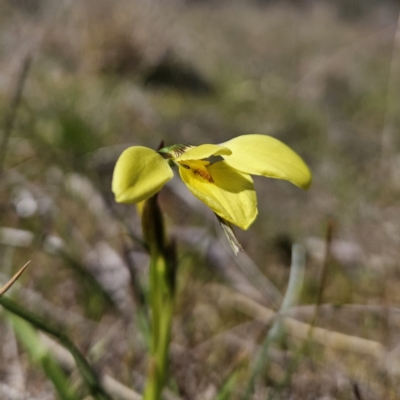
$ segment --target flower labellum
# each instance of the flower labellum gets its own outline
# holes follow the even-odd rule
[[[224,230],[232,224],[244,229],[248,228],[257,216],[257,200],[251,175],[257,175],[286,180],[303,189],[308,189],[311,183],[311,172],[302,159],[290,148],[275,138],[265,135],[251,134],[237,137],[219,145],[205,144],[199,146],[183,145],[176,145],[156,151],[145,147],[137,146],[130,147],[123,152],[117,161],[113,175],[112,188],[116,201],[122,203],[137,203],[154,195],[173,177],[171,166],[177,166],[182,180],[191,192],[211,209],[225,225]]]

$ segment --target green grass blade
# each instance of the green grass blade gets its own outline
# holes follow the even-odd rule
[[[262,345],[261,350],[253,367],[249,381],[244,395],[243,400],[249,400],[254,389],[254,384],[257,376],[267,368],[269,362],[268,353],[270,346],[285,334],[281,316],[291,307],[297,304],[300,296],[303,285],[303,280],[305,271],[305,250],[303,246],[299,244],[294,244],[292,247],[292,258],[290,274],[288,286],[286,293],[281,305],[280,309],[274,324],[269,331]]]
[[[111,400],[111,398],[104,390],[101,383],[96,374],[86,359],[79,350],[68,337],[50,324],[45,320],[20,306],[8,297],[0,296],[0,305],[12,313],[20,317],[24,320],[30,323],[40,330],[47,333],[57,339],[65,348],[69,350],[71,354],[74,358],[76,363],[85,382],[88,386],[93,397],[99,400]]]
[[[228,400],[231,398],[232,394],[237,382],[237,376],[240,368],[236,368],[228,377],[223,383],[216,396],[215,400]]]
[[[10,313],[6,313],[7,317],[12,323],[15,332],[19,340],[23,345],[28,353],[32,361],[40,365],[43,369],[46,375],[52,382],[58,395],[61,400],[79,400],[78,396],[75,392],[70,384],[68,377],[64,373],[61,368],[41,340],[35,329],[28,323],[24,320]]]

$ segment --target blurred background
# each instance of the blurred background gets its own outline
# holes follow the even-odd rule
[[[211,211],[190,194],[177,176],[165,186],[159,197],[170,234],[177,239],[179,263],[176,306],[172,334],[170,375],[166,399],[242,399],[249,381],[254,377],[255,391],[248,399],[396,399],[400,382],[400,267],[400,111],[400,50],[399,3],[394,0],[317,1],[309,0],[84,0],[0,0],[0,279],[1,285],[29,259],[33,262],[10,294],[18,303],[55,324],[79,346],[99,372],[140,393],[146,376],[146,335],[138,322],[136,309],[146,306],[148,257],[141,239],[140,222],[135,207],[116,204],[110,189],[113,167],[121,151],[132,144],[156,148],[163,139],[166,146],[178,143],[219,143],[247,133],[269,134],[283,141],[303,157],[313,172],[313,184],[307,193],[286,182],[255,177],[260,215],[248,231],[235,230],[246,252],[235,259]],[[41,369],[31,361],[2,312],[0,316],[0,397],[6,399],[56,399],[54,391]],[[268,344],[265,339],[279,321],[272,311],[279,311],[288,286],[293,243],[307,250],[303,280],[297,278],[297,295],[287,312],[292,318]],[[70,380],[86,398],[76,373],[71,371]],[[257,369],[256,361],[262,359],[265,365]]]

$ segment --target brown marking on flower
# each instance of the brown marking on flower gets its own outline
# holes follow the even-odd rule
[[[173,150],[175,157],[176,158],[183,154],[185,152],[185,148],[181,147],[183,148],[178,148]]]
[[[199,176],[210,183],[214,183],[214,181],[211,175],[207,169],[205,168],[194,168],[193,171],[194,174]]]
[[[181,145],[175,145],[173,149],[172,150],[174,154],[174,159],[180,156],[187,151],[195,147],[189,144],[183,144]]]

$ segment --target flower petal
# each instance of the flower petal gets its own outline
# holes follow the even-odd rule
[[[173,177],[173,173],[166,160],[155,151],[146,147],[134,146],[127,149],[122,153],[117,161],[113,174],[112,185],[112,190],[115,196],[116,201],[120,203],[137,203],[152,196],[160,190],[164,184]]]
[[[220,145],[208,144],[198,146],[194,147],[186,151],[176,158],[175,161],[178,162],[190,160],[198,160],[205,159],[212,156],[229,155],[233,152],[229,149]]]
[[[260,175],[268,177],[287,180],[303,189],[308,189],[311,183],[311,173],[309,169],[302,159],[292,150],[287,146],[278,140],[270,136],[253,134],[238,137],[221,144],[232,150],[232,155],[223,157],[230,166],[242,172],[255,175]]]
[[[257,216],[257,201],[252,179],[250,175],[241,173],[232,168],[223,161],[217,162],[211,165],[202,164],[198,161],[191,162],[189,161],[185,163],[187,169],[183,166],[179,166],[179,171],[182,179],[190,191],[222,218],[235,225],[243,229],[247,229]],[[207,171],[202,171],[203,167]]]

